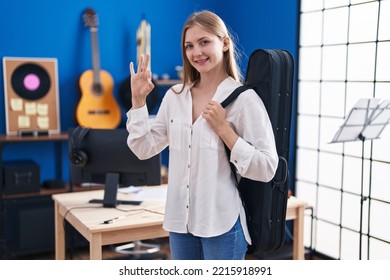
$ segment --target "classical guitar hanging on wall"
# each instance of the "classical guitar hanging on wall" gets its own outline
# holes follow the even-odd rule
[[[83,13],[83,19],[85,26],[89,27],[91,37],[92,57],[92,64],[93,68],[84,72],[79,79],[79,84],[81,93],[81,97],[76,109],[76,120],[79,125],[90,128],[110,129],[118,127],[121,120],[121,111],[119,106],[113,95],[113,88],[114,84],[112,76],[106,71],[100,68],[100,57],[98,43],[98,20],[97,15],[93,9],[89,8]]]

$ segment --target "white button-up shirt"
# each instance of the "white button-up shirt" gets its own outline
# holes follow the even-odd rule
[[[230,230],[239,216],[247,242],[251,243],[247,229],[245,215],[235,182],[231,176],[231,170],[223,142],[201,115],[192,123],[192,106],[191,87],[187,86],[182,93],[178,94],[169,89],[165,95],[155,118],[149,118],[147,107],[128,110],[127,115],[128,145],[135,154],[141,159],[149,158],[159,153],[169,145],[168,190],[163,228],[168,231],[183,233],[189,232],[196,236],[205,237],[218,236]],[[231,152],[230,160],[235,166],[239,175],[255,180],[268,181],[272,179],[277,168],[278,160],[273,132],[270,121],[263,103],[254,90],[248,90],[243,93],[227,108],[227,120],[239,136]],[[227,78],[220,84],[215,93],[213,100],[221,102],[240,84],[231,78]],[[175,89],[180,89],[182,85],[177,85]]]

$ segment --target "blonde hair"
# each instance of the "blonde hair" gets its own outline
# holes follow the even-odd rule
[[[219,16],[212,12],[208,11],[198,11],[189,16],[182,30],[181,41],[182,50],[183,68],[183,86],[178,93],[181,93],[184,89],[185,85],[198,81],[200,78],[200,73],[192,66],[187,57],[184,45],[185,37],[187,30],[195,25],[198,25],[206,31],[217,36],[222,40],[228,38],[230,42],[228,50],[223,55],[223,66],[228,75],[232,77],[234,80],[241,81],[242,77],[237,61],[239,55],[236,49],[233,39],[224,22]]]

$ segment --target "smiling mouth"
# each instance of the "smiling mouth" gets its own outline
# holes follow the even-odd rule
[[[205,58],[207,59],[199,59],[195,61],[196,63],[201,65],[205,63],[207,63],[205,62],[209,59]]]

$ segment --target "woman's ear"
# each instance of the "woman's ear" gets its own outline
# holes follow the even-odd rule
[[[229,50],[230,44],[230,39],[229,37],[225,37],[223,41],[223,52],[225,52]]]

